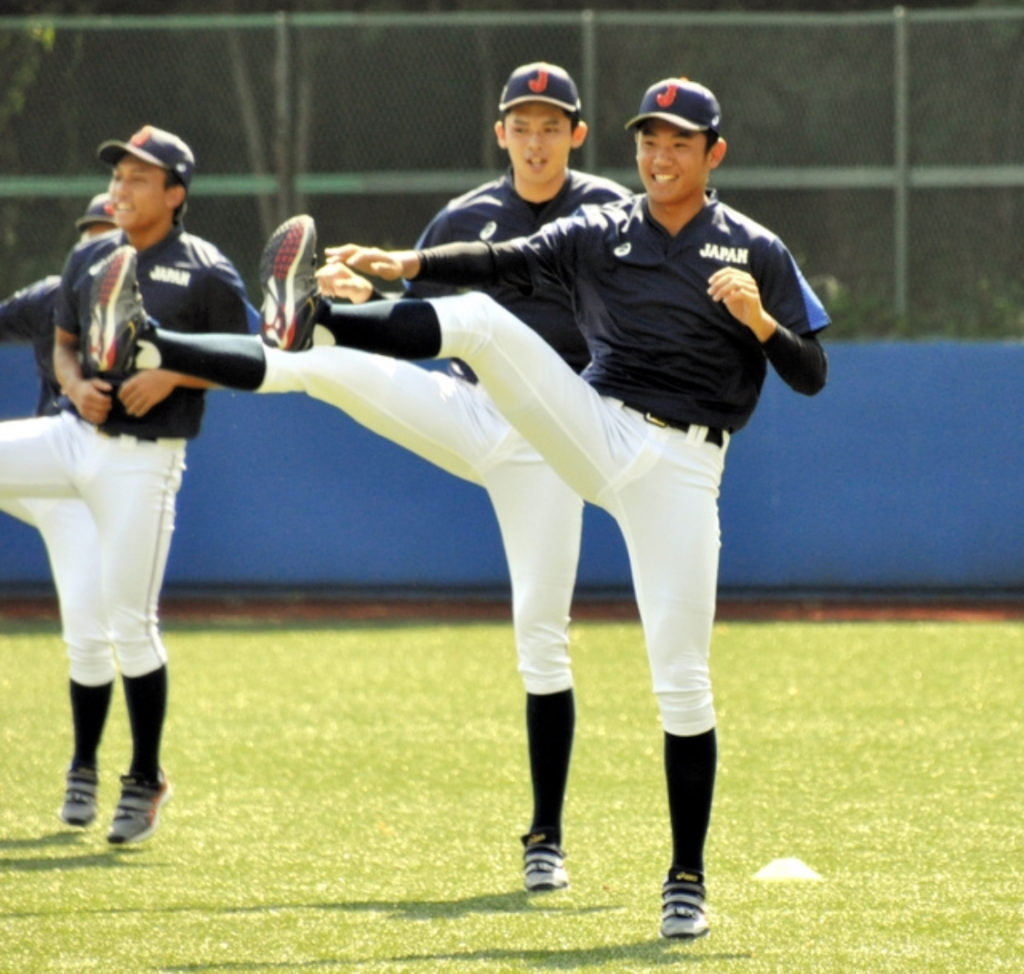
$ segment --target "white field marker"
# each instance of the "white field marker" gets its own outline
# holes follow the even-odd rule
[[[754,879],[773,881],[796,880],[821,880],[822,876],[798,858],[781,858],[772,861],[755,874]]]

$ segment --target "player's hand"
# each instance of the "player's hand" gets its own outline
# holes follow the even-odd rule
[[[343,262],[329,259],[328,262],[316,271],[316,279],[320,293],[328,297],[346,299],[354,304],[361,304],[372,298],[373,286],[367,279],[356,273]]]
[[[715,301],[723,303],[733,316],[752,331],[761,342],[767,341],[778,327],[774,319],[764,311],[757,283],[749,273],[734,267],[724,267],[714,273],[709,279],[708,295]]]
[[[64,390],[74,405],[80,417],[84,420],[94,425],[102,425],[108,417],[112,404],[111,394],[113,387],[109,382],[98,378],[80,380]]]
[[[347,244],[342,246],[327,248],[325,252],[329,263],[334,262],[342,263],[358,271],[390,281],[415,277],[419,270],[419,260],[414,251],[386,251],[378,248],[366,247],[354,244]]]
[[[137,372],[123,382],[117,395],[128,414],[135,417],[145,416],[154,406],[166,399],[178,384],[176,374],[165,370],[157,369]]]

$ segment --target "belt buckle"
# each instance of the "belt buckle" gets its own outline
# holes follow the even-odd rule
[[[664,420],[656,416],[649,412],[644,412],[644,417],[645,421],[660,428],[668,428],[669,424]]]

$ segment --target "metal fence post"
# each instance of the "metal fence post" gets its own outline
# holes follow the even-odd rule
[[[894,181],[894,310],[898,327],[902,328],[907,319],[908,304],[907,287],[908,208],[909,194],[908,71],[906,9],[900,5],[893,8],[894,24]]]
[[[599,115],[598,96],[596,36],[596,16],[593,10],[586,9],[581,11],[581,54],[583,70],[583,93],[584,117],[595,120]],[[589,172],[597,172],[599,167],[599,150],[596,124],[590,127],[586,141],[583,146],[584,158],[584,169]]]
[[[288,14],[279,11],[275,16],[275,45],[274,68],[275,104],[274,119],[274,156],[277,181],[277,223],[283,222],[292,212],[293,186],[291,122],[290,58],[288,26]]]

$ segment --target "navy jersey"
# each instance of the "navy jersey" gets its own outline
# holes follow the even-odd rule
[[[249,332],[257,314],[248,302],[243,282],[233,264],[214,245],[175,226],[162,241],[138,253],[137,272],[141,295],[147,314],[163,328],[185,333]],[[204,406],[204,390],[178,387],[143,417],[129,416],[115,395],[110,415],[101,428],[111,434],[124,433],[142,437],[192,438],[199,432]],[[95,266],[125,240],[123,233],[106,234],[73,248],[65,266],[57,305],[56,326],[79,336],[82,349],[88,340],[89,302]],[[86,378],[95,374],[83,369]]]
[[[55,377],[53,367],[54,317],[61,278],[53,274],[18,291],[0,304],[0,342],[32,343],[37,371],[40,378],[40,391],[35,414],[42,415],[57,412],[60,387]]]
[[[600,392],[669,421],[739,430],[747,423],[757,403],[766,373],[766,354],[754,334],[707,294],[709,276],[725,265],[748,271],[758,284],[763,306],[780,324],[800,335],[812,334],[829,325],[828,315],[778,236],[722,202],[712,192],[704,209],[674,237],[650,217],[645,196],[600,207],[588,206],[571,217],[555,221],[531,237],[503,245],[497,252],[501,271],[501,250],[507,248],[513,265],[525,266],[529,280],[556,279],[571,297],[592,357],[584,377]]]
[[[632,192],[613,181],[572,170],[568,171],[566,181],[556,196],[542,204],[533,204],[523,199],[515,189],[510,169],[505,175],[450,201],[426,227],[416,244],[417,249],[453,242],[482,241],[497,242],[530,235],[552,220],[569,215],[586,203],[595,204],[628,198]],[[590,359],[586,343],[577,328],[571,294],[559,288],[533,287],[525,289],[499,281],[482,287],[491,297],[534,329],[579,373]],[[406,283],[406,294],[417,297],[435,297],[456,292],[454,288],[417,281]]]

